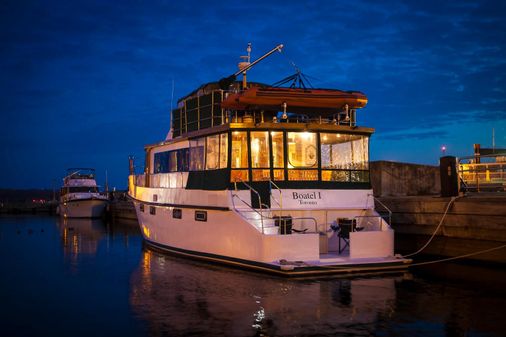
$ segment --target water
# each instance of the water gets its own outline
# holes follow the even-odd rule
[[[505,272],[497,269],[446,264],[439,264],[425,269],[413,269],[412,273],[386,277],[345,279],[337,278],[289,280],[181,259],[154,252],[144,246],[136,224],[106,224],[99,220],[69,220],[64,222],[55,217],[21,216],[0,218],[0,336],[267,336],[505,336],[506,326],[504,311],[506,305]]]

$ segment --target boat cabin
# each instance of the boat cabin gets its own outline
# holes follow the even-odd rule
[[[146,146],[145,174],[138,178],[137,185],[149,187],[219,190],[239,188],[237,182],[245,182],[255,187],[270,181],[282,188],[357,189],[370,189],[369,164],[369,138],[374,129],[356,126],[356,109],[364,105],[367,100],[362,93],[331,90],[293,89],[288,92],[282,92],[286,88],[273,88],[257,83],[250,83],[247,90],[240,90],[240,83],[236,82],[227,92],[220,88],[218,83],[206,84],[179,101],[178,108],[172,111],[172,137],[161,143]],[[243,103],[242,98],[249,94],[248,90],[256,90],[258,95],[271,95],[265,102],[259,99]],[[334,95],[334,102],[319,105],[319,97]],[[293,96],[299,103],[287,104]],[[334,103],[341,104],[336,106],[328,106]],[[306,97],[312,101],[304,101]]]

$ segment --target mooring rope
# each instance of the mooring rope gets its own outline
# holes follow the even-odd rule
[[[460,196],[456,196],[458,197],[452,197],[448,204],[444,213],[438,225],[433,233],[429,239],[420,249],[413,253],[401,256],[405,258],[416,255],[423,251],[431,242],[434,238],[439,229],[442,225],[445,218],[451,206],[457,198],[460,198]]]
[[[447,258],[438,260],[423,262],[411,264],[408,266],[416,266],[425,265],[443,262],[459,259],[477,255],[504,248],[506,248],[506,244],[503,244],[503,245],[496,247],[480,251],[454,257]]]

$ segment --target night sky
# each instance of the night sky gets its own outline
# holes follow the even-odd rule
[[[97,169],[98,182],[103,186],[107,169],[110,187],[127,188],[128,155],[135,155],[138,172],[143,168],[143,145],[164,140],[170,125],[170,105],[202,84],[218,80],[235,72],[240,55],[244,55],[247,42],[253,43],[252,60],[281,43],[286,46],[282,54],[276,53],[248,72],[248,79],[270,84],[296,72],[293,63],[310,78],[314,87],[360,90],[369,97],[369,105],[358,112],[358,124],[377,129],[371,141],[371,160],[389,160],[437,165],[443,144],[447,147],[446,154],[460,156],[472,154],[472,143],[490,147],[494,128],[496,147],[506,147],[506,1],[236,1],[43,1],[3,0],[0,4],[0,108],[2,119],[0,126],[0,188],[49,188],[60,185],[67,167],[93,167]]]

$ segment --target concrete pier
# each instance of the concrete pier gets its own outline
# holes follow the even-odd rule
[[[432,166],[387,162],[372,162],[371,167],[371,179],[376,197],[392,211],[392,226],[396,232],[396,250],[404,254],[414,252],[421,248],[429,239],[439,224],[451,199],[439,197],[440,190],[439,171],[438,166]],[[419,255],[430,255],[444,257],[453,257],[465,255],[501,246],[506,244],[506,193],[477,193],[457,197],[449,209],[441,226],[430,244]],[[465,259],[486,262],[506,264],[506,248],[468,257]],[[377,203],[377,210],[383,213],[384,209]]]

